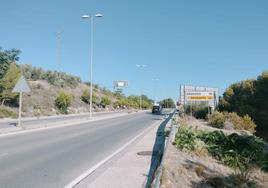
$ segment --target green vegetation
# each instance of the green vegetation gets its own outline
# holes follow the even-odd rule
[[[206,103],[200,103],[202,104],[198,104],[186,105],[185,109],[186,114],[190,115],[192,113],[193,116],[198,119],[206,119],[208,114],[208,107]]]
[[[226,116],[222,113],[217,111],[213,112],[212,114],[208,115],[208,122],[213,126],[217,128],[223,128],[224,124],[226,120]]]
[[[100,104],[102,104],[100,105],[104,107],[104,108],[110,105],[112,104],[110,103],[112,103],[110,99],[106,97],[102,97],[101,100]]]
[[[83,90],[82,94],[80,98],[81,100],[87,104],[90,104],[90,92],[87,90]],[[97,98],[97,96],[93,94],[92,97],[92,103],[95,104],[99,105],[100,101],[98,96]]]
[[[6,105],[5,104],[12,106],[17,106],[18,104],[18,94],[16,93],[12,93],[12,91],[16,83],[20,76],[20,71],[16,64],[15,63],[11,63],[9,66],[9,68],[2,79],[0,81],[0,100],[2,105]]]
[[[51,71],[44,71],[43,69],[34,67],[28,64],[24,64],[26,65],[21,65],[22,72],[26,79],[33,80],[45,80],[52,85],[54,85],[60,87],[69,87],[73,88],[77,87],[80,82],[81,84],[81,79],[78,77],[67,74],[63,72]]]
[[[189,127],[185,126],[181,126],[176,134],[175,140],[175,144],[177,148],[181,150],[194,151],[200,143],[204,143],[204,146],[207,150],[210,155],[224,164],[232,168],[237,172],[241,174],[245,173],[255,167],[258,167],[266,171],[268,166],[267,155],[267,149],[264,142],[259,138],[255,136],[241,136],[235,133],[227,136],[221,131],[215,131],[211,132],[200,130],[193,129]]]
[[[153,104],[153,100],[149,99],[148,97],[144,95],[140,96],[131,95],[127,97],[122,96],[117,98],[119,99],[112,105],[116,108],[118,107],[125,108],[131,108],[138,109],[140,106],[140,101],[141,99],[142,108],[144,109],[148,109],[152,108]]]
[[[61,91],[58,96],[55,100],[55,105],[59,110],[61,113],[66,114],[68,113],[68,108],[73,100],[73,95],[66,93],[62,91]]]
[[[10,117],[15,118],[16,117],[16,113],[14,111],[10,110],[9,109],[4,107],[0,107],[0,118]]]
[[[231,123],[232,123],[234,129],[241,130],[246,130],[252,132],[250,133],[254,133],[256,128],[256,125],[252,119],[247,115],[246,115],[243,117],[238,116],[237,114],[233,112],[233,113],[224,112],[224,113],[216,111],[209,115],[208,116],[208,120],[211,125],[217,128],[223,128],[226,121],[228,121]]]
[[[20,54],[20,50],[15,49],[7,50],[3,51],[1,47],[0,48],[0,79],[2,79],[5,75],[8,70],[11,63],[16,63],[14,62],[19,60],[19,59],[18,55]]]
[[[160,105],[164,108],[175,108],[176,106],[173,100],[174,99],[169,98],[162,100],[160,103]]]
[[[220,111],[236,112],[238,115],[242,116],[249,115],[254,121],[257,125],[256,134],[268,140],[268,81],[268,71],[261,74],[256,80],[247,80],[236,83],[227,88],[223,95],[223,96],[220,100],[219,107],[218,107]]]

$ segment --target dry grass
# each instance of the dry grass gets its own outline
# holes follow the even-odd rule
[[[193,152],[186,152],[178,150],[175,146],[171,145],[169,147],[166,160],[164,166],[165,166],[161,183],[162,187],[183,188],[188,188],[192,187],[203,188],[214,187],[219,188],[224,187],[228,188],[239,187],[243,187],[247,188],[252,187],[261,187],[265,188],[268,187],[268,174],[258,169],[253,169],[248,173],[246,178],[241,176],[241,174],[237,173],[233,170],[228,167],[221,164],[216,160],[209,156],[208,152],[204,146],[204,143],[200,142],[201,143],[197,143],[196,148]],[[180,124],[189,125],[197,129],[216,130],[207,125],[203,122],[197,121],[193,119],[184,118],[178,120]],[[228,133],[231,131],[227,131]]]

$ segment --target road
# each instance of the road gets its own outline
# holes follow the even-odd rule
[[[84,124],[80,124],[73,126],[44,130],[38,132],[13,135],[4,137],[0,137],[0,181],[1,187],[13,188],[22,187],[28,188],[35,187],[63,187],[69,183],[85,171],[109,155],[147,128],[151,126],[163,116],[153,115],[148,112],[142,112],[120,117],[92,122]]]
[[[42,117],[38,119],[22,119],[22,124],[24,127],[31,126],[35,126],[37,127],[45,123],[47,124],[52,123],[56,123],[66,121],[81,120],[89,118],[89,114],[77,114],[77,115],[51,116],[52,117],[46,116],[48,117]],[[11,119],[13,120],[1,120],[0,123],[0,128],[8,128],[13,126],[17,124],[18,121],[15,119]],[[113,112],[101,112],[93,113],[92,115],[93,119],[95,117],[100,117],[100,116],[116,114],[122,113],[122,111],[115,111]]]

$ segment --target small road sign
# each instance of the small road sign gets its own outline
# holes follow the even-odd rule
[[[19,80],[17,82],[15,86],[12,91],[12,92],[19,93],[20,93],[19,100],[19,112],[18,123],[18,127],[21,127],[21,118],[22,102],[22,93],[25,92],[29,92],[31,91],[30,88],[25,79],[22,75]]]
[[[13,90],[11,91],[14,92],[19,92],[17,93],[22,92],[29,92],[31,91],[30,88],[25,79],[24,76],[21,76],[19,80],[17,82]]]

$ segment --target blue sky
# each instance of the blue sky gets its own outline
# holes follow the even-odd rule
[[[20,0],[6,1],[2,0],[0,8],[0,46],[5,49],[17,48],[22,51],[19,63],[30,63],[35,66],[53,70],[58,69],[56,58],[56,33],[62,29],[62,62],[61,70],[79,76],[85,81],[89,81],[90,20],[81,20],[80,15],[87,14],[102,13],[105,17],[95,20],[94,37],[94,82],[111,89],[114,80],[129,80],[129,87],[125,90],[125,94],[140,94],[141,91],[150,97],[157,100],[167,97],[178,98],[180,84],[187,84],[211,86],[220,88],[221,92],[232,83],[244,79],[255,78],[262,72],[268,69],[268,0],[250,0],[168,0],[78,0],[74,1],[54,0]],[[142,70],[137,69],[136,64],[145,64],[148,66]],[[151,81],[157,77],[160,81]]]

